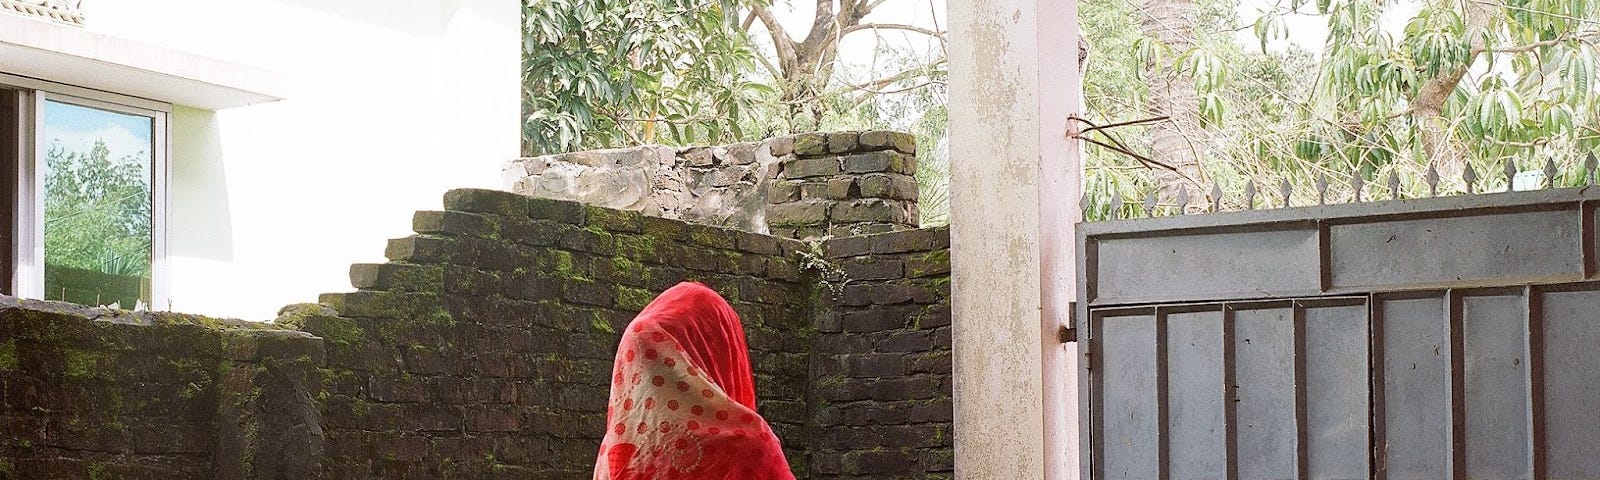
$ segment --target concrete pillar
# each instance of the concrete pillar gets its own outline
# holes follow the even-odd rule
[[[1081,79],[1077,64],[1077,9],[1076,0],[949,0],[950,38],[951,207],[956,477],[960,479],[1066,479],[1078,477],[1077,366],[1075,351],[1056,342],[1055,326],[1067,323],[1067,302],[1074,298],[1074,223],[1079,219],[1080,153],[1076,144],[1065,139],[1067,115],[1080,109]]]

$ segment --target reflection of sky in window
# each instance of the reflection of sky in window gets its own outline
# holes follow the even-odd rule
[[[152,118],[50,101],[45,106],[43,131],[46,146],[60,147],[67,152],[88,154],[97,140],[104,140],[113,162],[136,153],[144,161],[140,162],[144,177],[149,177],[151,150],[153,143]]]

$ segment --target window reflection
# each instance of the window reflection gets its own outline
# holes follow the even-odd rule
[[[150,302],[152,246],[154,147],[154,118],[52,101],[44,102],[41,153],[44,178],[44,208],[45,298],[89,305],[117,305],[128,310]]]

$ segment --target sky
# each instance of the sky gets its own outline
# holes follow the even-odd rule
[[[947,0],[887,0],[865,19],[869,22],[909,24],[927,28],[947,29],[946,14]],[[871,63],[877,41],[883,41],[919,52],[929,53],[936,52],[937,44],[933,40],[912,32],[896,31],[884,31],[880,39],[866,33],[858,33],[845,38],[840,45],[840,61],[858,66],[865,66]],[[1323,51],[1327,35],[1326,18],[1314,15],[1291,15],[1284,18],[1289,34],[1288,38],[1269,42],[1268,50],[1285,51],[1292,45],[1313,53]],[[815,5],[811,1],[779,0],[773,3],[772,9],[779,21],[793,36],[803,37],[814,17]],[[1398,37],[1406,24],[1420,9],[1423,4],[1418,0],[1398,0],[1385,9],[1381,20],[1386,31]],[[1241,0],[1237,10],[1240,26],[1251,26],[1263,12],[1272,10],[1279,0]],[[1245,48],[1259,48],[1259,42],[1252,29],[1246,28],[1238,33],[1237,42]],[[764,39],[765,30],[757,26],[758,39]]]
[[[1308,52],[1321,52],[1324,48],[1328,32],[1326,17],[1301,14],[1285,16],[1284,22],[1289,35],[1287,39],[1277,40],[1269,42],[1268,49],[1274,51],[1285,51],[1292,45]],[[1398,0],[1386,7],[1380,17],[1380,21],[1385,31],[1396,38],[1400,37],[1407,22],[1419,12],[1423,5],[1420,0]],[[1288,1],[1268,0],[1242,0],[1236,11],[1241,26],[1251,26],[1266,12],[1273,10],[1274,6]],[[1260,48],[1259,41],[1253,29],[1245,28],[1236,35],[1236,42],[1247,48]]]
[[[129,155],[138,154],[148,157],[153,143],[152,120],[148,117],[113,112],[58,102],[49,101],[44,110],[44,124],[42,128],[46,145],[62,147],[67,152],[88,153],[97,140],[104,140],[110,153],[110,158],[119,159]]]

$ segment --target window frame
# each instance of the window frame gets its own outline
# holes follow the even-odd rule
[[[0,86],[21,93],[19,113],[19,158],[5,160],[17,162],[17,178],[8,180],[16,186],[15,221],[10,227],[14,233],[12,257],[12,294],[17,297],[44,298],[44,240],[43,233],[44,205],[41,194],[44,190],[43,160],[45,140],[42,125],[46,102],[55,102],[151,118],[153,127],[152,158],[151,255],[150,304],[146,307],[152,310],[170,310],[169,222],[171,177],[170,160],[171,143],[170,122],[171,104],[0,73]],[[133,309],[133,304],[122,308]]]

